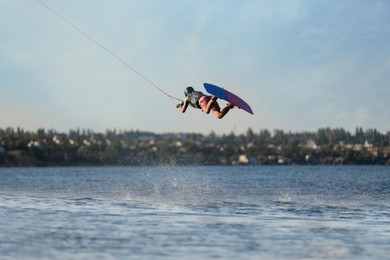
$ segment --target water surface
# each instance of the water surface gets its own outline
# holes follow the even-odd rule
[[[382,167],[307,166],[265,167],[230,167],[183,167],[31,168],[0,168],[0,254],[2,259],[102,258],[145,259],[157,258],[206,259],[212,258],[235,259],[389,259],[390,245],[390,167]]]

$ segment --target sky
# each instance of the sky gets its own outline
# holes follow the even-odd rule
[[[92,0],[44,0],[45,3],[145,77],[141,77],[84,35],[52,13],[36,0],[0,0],[0,128],[17,127],[33,131],[41,128],[67,132],[72,129],[90,129],[99,133],[114,129],[149,131],[158,133],[185,132],[227,134],[232,133],[245,133],[249,128],[254,131],[279,129],[292,132],[313,131],[326,127],[341,128],[354,132],[356,127],[390,130],[390,1],[347,0],[343,1],[280,0],[213,0],[118,0],[114,1]],[[184,99],[183,91],[188,85],[204,92],[203,82],[211,83],[225,88],[238,95],[251,105],[254,115],[235,108],[220,120],[211,114],[207,115],[199,110],[190,108],[183,114],[175,106],[174,102],[156,87],[175,97]],[[224,107],[226,102],[219,100],[220,107]]]

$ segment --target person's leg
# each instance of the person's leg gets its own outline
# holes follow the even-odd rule
[[[218,119],[222,119],[230,110],[231,109],[235,106],[234,105],[230,103],[228,103],[225,108],[221,111],[213,110],[215,111],[213,111],[216,116]]]
[[[209,114],[213,105],[216,101],[218,98],[214,96],[208,101],[207,105],[202,108],[203,112],[206,112],[204,113]]]

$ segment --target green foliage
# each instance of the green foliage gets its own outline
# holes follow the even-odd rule
[[[361,128],[356,128],[354,135],[341,128],[322,128],[315,132],[292,133],[277,129],[272,132],[264,128],[257,132],[249,128],[245,134],[236,135],[232,133],[225,135],[219,136],[214,133],[207,135],[192,133],[176,133],[158,134],[140,131],[126,131],[108,130],[104,133],[96,133],[91,130],[71,130],[67,133],[60,133],[53,130],[39,129],[35,132],[24,131],[20,128],[0,129],[0,166],[7,166],[28,164],[41,166],[54,165],[198,165],[209,165],[243,163],[239,161],[241,155],[246,156],[250,161],[265,164],[388,164],[390,160],[390,137],[389,132],[381,133],[374,129],[369,129],[365,131]]]

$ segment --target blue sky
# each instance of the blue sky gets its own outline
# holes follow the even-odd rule
[[[254,116],[234,108],[222,121],[191,108],[184,114],[177,110],[169,98],[45,8],[37,1],[15,0],[1,0],[0,6],[0,128],[19,126],[30,131],[40,128],[54,129],[66,132],[70,129],[85,128],[101,131],[108,129],[141,130],[163,133],[168,132],[231,133],[245,133],[249,127],[256,131],[264,128],[291,131],[314,131],[321,127],[340,127],[352,131],[357,127],[390,130],[390,15],[390,1],[342,1],[298,1],[222,0],[208,1],[144,0],[140,1],[66,0],[45,0],[46,3],[171,95],[182,98],[184,88],[190,85],[203,91],[203,82],[209,82],[230,90],[245,99],[252,106]]]

